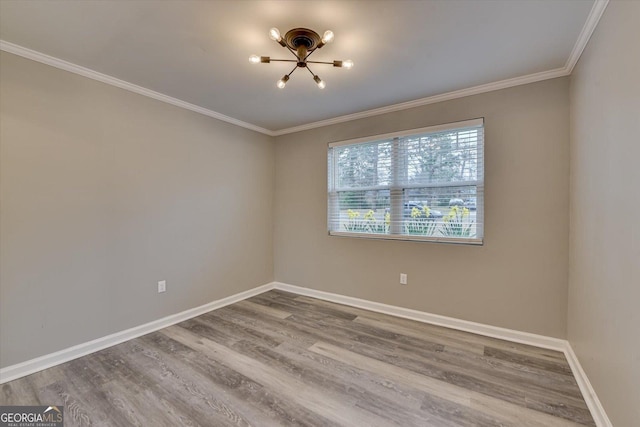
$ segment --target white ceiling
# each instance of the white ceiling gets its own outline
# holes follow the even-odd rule
[[[595,0],[568,0],[312,1],[152,1],[0,0],[0,40],[52,56],[271,131],[277,131],[328,119],[533,74],[550,77],[567,70],[572,59],[577,60],[575,47],[586,41],[583,29],[595,26],[592,10]],[[248,55],[255,54],[289,59],[290,53],[268,38],[267,32],[274,25],[283,33],[294,27],[308,27],[322,34],[326,28],[334,31],[336,41],[315,52],[310,60],[352,59],[356,64],[352,70],[317,65],[312,69],[326,81],[327,89],[319,90],[306,70],[298,68],[284,90],[276,89],[275,82],[292,68],[289,63],[249,64]]]

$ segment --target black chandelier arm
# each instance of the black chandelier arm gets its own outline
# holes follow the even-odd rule
[[[296,62],[296,63],[299,61],[295,60],[278,59],[270,59],[270,62]]]
[[[333,60],[335,61],[304,61],[305,63],[310,64],[319,64],[332,65],[336,67],[340,67],[342,65],[336,65],[336,63],[342,63],[342,61],[337,61]],[[275,59],[271,58],[270,57],[269,62],[293,62],[297,63],[301,61],[296,60],[284,59]]]
[[[304,62],[308,62],[307,59],[307,58],[318,48],[314,49],[308,52],[304,59],[303,60]]]
[[[308,66],[306,67],[305,67],[311,74],[314,78],[316,76],[315,73],[312,72]]]
[[[283,47],[284,47],[290,51],[293,55],[297,57],[297,56],[296,52],[285,43],[284,40],[280,39],[281,40],[274,40]]]
[[[322,89],[325,87],[325,84],[319,76],[317,75],[307,66],[306,68],[307,68],[313,77],[313,79],[321,90]]]
[[[297,65],[286,75],[289,76],[299,67]],[[297,61],[292,61],[295,62]]]
[[[320,64],[332,65],[334,67],[342,68],[344,65],[345,61],[339,60],[336,60],[332,61],[307,61],[307,63]],[[349,66],[346,67],[349,68]]]
[[[329,61],[331,62],[325,61],[307,61],[307,63],[319,64],[323,64],[334,65],[334,62],[336,61]]]
[[[284,47],[287,48],[297,59],[297,55],[295,51],[287,45],[285,43]]]

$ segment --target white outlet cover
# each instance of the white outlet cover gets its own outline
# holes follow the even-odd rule
[[[158,293],[161,293],[166,291],[166,281],[163,280],[158,282]]]
[[[401,273],[400,276],[400,284],[406,285],[407,283],[407,274]]]

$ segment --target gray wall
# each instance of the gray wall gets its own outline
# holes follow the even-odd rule
[[[569,109],[568,78],[560,78],[287,135],[276,137],[275,258],[275,276],[277,281],[513,329],[564,338],[566,334],[567,281],[568,273],[569,145]],[[485,245],[481,247],[427,243],[385,241],[327,236],[327,142],[335,141],[469,119],[485,116],[486,214]],[[409,285],[399,286],[400,272],[408,274]]]
[[[571,157],[570,271],[568,325],[568,338],[614,425],[622,427],[640,426],[640,224],[638,217],[640,210],[640,52],[640,1],[611,1],[571,77]]]
[[[116,332],[270,282],[273,278],[272,210],[274,174],[274,150],[272,138],[3,52],[0,73],[0,208],[0,366],[6,366]],[[157,294],[157,280],[167,279],[168,293]]]

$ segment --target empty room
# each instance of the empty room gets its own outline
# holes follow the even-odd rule
[[[640,0],[0,0],[0,426],[437,426],[640,427],[640,229],[636,215],[640,210]]]

